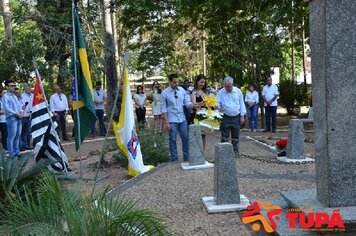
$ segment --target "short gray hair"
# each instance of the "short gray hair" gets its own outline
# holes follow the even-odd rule
[[[25,83],[24,86],[24,88],[31,88],[31,86],[27,83]]]
[[[224,84],[233,84],[234,82],[232,77],[228,76],[224,78]]]

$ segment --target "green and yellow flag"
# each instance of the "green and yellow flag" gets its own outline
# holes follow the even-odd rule
[[[94,101],[92,92],[93,90],[89,67],[88,58],[86,48],[86,43],[85,43],[81,28],[78,14],[77,9],[73,6],[73,33],[75,37],[73,37],[73,41],[72,60],[71,64],[72,74],[74,77],[77,76],[77,85],[75,79],[73,80],[72,85],[73,116],[74,122],[74,129],[76,150],[79,150],[80,145],[88,134],[92,126],[95,124],[96,118]],[[78,95],[76,92],[76,86],[78,86]],[[79,138],[79,127],[80,125],[80,141]],[[79,121],[78,117],[77,112],[79,112]],[[75,74],[75,68],[77,72]],[[73,64],[76,63],[76,66]]]

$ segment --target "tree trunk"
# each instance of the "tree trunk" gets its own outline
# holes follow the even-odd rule
[[[59,58],[59,67],[57,81],[57,85],[61,87],[62,89],[64,86],[65,74],[66,66],[66,62],[70,55],[69,53],[64,53],[66,54],[62,54]]]
[[[9,0],[1,0],[1,2],[2,12],[5,29],[5,33],[6,39],[11,46],[13,45],[12,28],[11,14],[9,4]]]
[[[118,82],[117,77],[117,72],[115,56],[116,51],[115,46],[113,29],[110,10],[111,2],[110,0],[103,0],[103,22],[104,38],[105,64],[105,68],[107,95],[107,113],[109,116],[111,112],[114,105],[115,95],[116,95]]]

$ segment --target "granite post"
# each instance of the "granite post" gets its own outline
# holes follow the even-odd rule
[[[355,115],[356,105],[356,0],[313,0],[310,4],[310,28],[311,32],[312,72],[313,83],[312,84],[315,136],[316,181],[317,185],[317,199],[327,206],[331,207],[356,206],[356,119]]]
[[[204,169],[213,168],[214,164],[210,163],[205,160],[202,141],[201,130],[201,126],[197,124],[193,124],[189,126],[189,158],[188,162],[184,162],[180,164],[183,170],[189,170]]]
[[[305,159],[304,152],[304,134],[303,121],[298,119],[291,119],[289,123],[288,138],[288,144],[286,148],[286,156],[291,159]]]
[[[215,157],[214,180],[214,192],[213,196],[205,197],[201,198],[209,214],[210,213],[229,212],[234,211],[245,210],[249,204],[249,200],[243,195],[240,195],[239,192],[237,176],[237,171],[235,154],[231,143],[218,143],[215,147]]]
[[[288,144],[286,148],[286,156],[277,156],[277,159],[282,162],[293,163],[314,162],[315,160],[311,158],[306,157],[304,154],[304,149],[305,151],[304,144],[304,120],[302,119],[291,119],[289,123],[288,138]]]
[[[193,124],[189,126],[189,165],[192,166],[197,165],[201,165],[205,164],[205,159],[203,151],[203,146],[202,142],[201,129],[200,125],[196,124]]]
[[[235,156],[232,144],[228,143],[220,143],[215,146],[215,154],[216,160],[215,158],[214,180],[215,180],[214,185],[214,197],[217,205],[228,204],[240,204],[240,196],[238,187],[237,172],[236,165]]]

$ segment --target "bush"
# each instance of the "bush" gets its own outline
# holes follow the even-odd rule
[[[300,84],[298,85],[295,81],[289,80],[281,80],[279,84],[279,89],[280,95],[279,99],[283,106],[285,106],[288,114],[293,114],[294,112],[294,108],[298,107],[305,104],[308,100],[307,91],[305,88],[304,84]]]
[[[53,164],[53,162],[47,159],[42,159],[38,162],[27,168],[27,165],[30,158],[32,158],[33,154],[32,152],[23,154],[18,158],[12,159],[2,150],[0,150],[0,200],[6,200],[10,196],[14,196],[15,192],[19,190],[24,186],[30,186],[36,178],[42,174],[43,169],[45,169],[49,164]]]
[[[145,128],[147,129],[142,129],[138,131],[138,135],[141,147],[142,157],[143,155],[143,161],[145,165],[152,165],[156,166],[162,163],[169,162],[169,153],[168,140],[166,136],[162,136],[154,133],[153,129]],[[128,166],[128,160],[126,156],[122,151],[118,151],[118,152],[112,156],[118,161],[120,166],[127,168]]]

